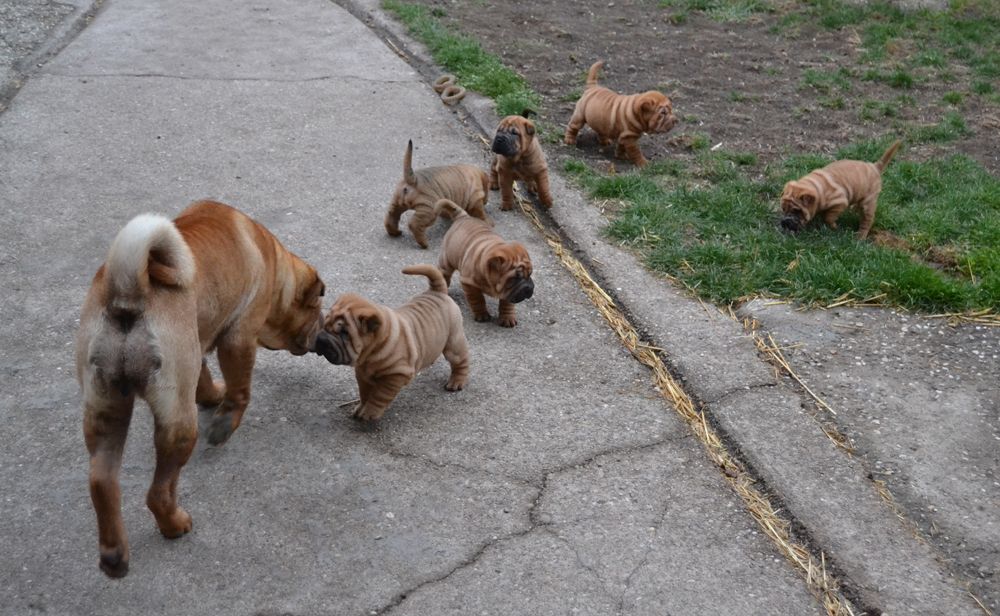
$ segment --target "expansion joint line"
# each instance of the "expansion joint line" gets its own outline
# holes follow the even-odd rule
[[[778,549],[802,574],[809,589],[823,605],[829,616],[855,616],[850,603],[840,590],[838,581],[826,571],[824,553],[820,553],[818,558],[791,537],[790,522],[780,515],[767,496],[753,485],[755,481],[742,463],[730,453],[717,433],[709,424],[703,412],[697,411],[694,403],[670,373],[655,349],[641,340],[637,330],[618,307],[613,299],[590,275],[585,266],[564,247],[560,237],[546,228],[531,203],[518,194],[517,199],[523,213],[542,235],[559,262],[573,275],[584,292],[625,346],[637,360],[651,370],[654,382],[664,398],[670,403],[700,441],[711,461],[716,465],[757,523]]]

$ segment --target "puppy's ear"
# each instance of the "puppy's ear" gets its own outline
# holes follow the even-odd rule
[[[800,195],[800,200],[803,205],[808,208],[813,208],[816,204],[816,196],[810,193],[805,192]]]
[[[508,260],[506,256],[502,254],[496,254],[487,260],[487,268],[490,273],[497,274],[501,273],[506,266]]]
[[[524,125],[524,130],[527,135],[535,135],[535,127],[533,123],[527,120]]]
[[[309,288],[304,296],[307,303],[325,295],[325,286],[321,279],[317,276],[315,280]]]
[[[530,119],[531,115],[536,115],[537,117],[537,112],[532,109],[528,108],[526,108],[522,111],[521,115],[523,118]]]
[[[358,313],[356,317],[360,331],[363,333],[375,333],[381,327],[382,323],[381,319],[377,313],[373,309],[368,309]]]

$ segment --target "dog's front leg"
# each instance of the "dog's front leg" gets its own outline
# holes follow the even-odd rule
[[[477,322],[482,322],[491,320],[491,316],[487,308],[483,292],[478,287],[462,282],[462,287],[468,304],[473,313],[474,317]]]
[[[412,380],[413,375],[399,374],[382,375],[371,378],[361,376],[360,370],[357,375],[359,390],[360,403],[353,414],[355,418],[365,421],[377,421],[382,417],[388,406],[396,397],[401,389]]]
[[[509,328],[514,327],[517,323],[515,312],[515,304],[502,299],[499,299],[499,312],[497,322],[500,326]]]
[[[208,433],[209,444],[216,445],[224,443],[239,425],[250,400],[252,370],[254,366],[256,349],[255,342],[249,344],[242,341],[225,341],[218,346],[218,359],[225,382],[226,392],[222,403],[213,416]]]
[[[501,194],[501,210],[508,211],[514,208],[514,196],[513,185],[515,180],[514,175],[511,169],[501,166],[498,173],[499,177],[499,182]]]

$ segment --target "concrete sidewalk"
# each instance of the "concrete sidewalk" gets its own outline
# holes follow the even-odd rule
[[[420,251],[410,236],[387,238],[381,223],[408,138],[415,140],[415,166],[489,161],[476,136],[496,119],[471,96],[457,115],[443,107],[426,82],[433,76],[416,46],[378,12],[375,0],[342,3],[376,30],[327,0],[281,0],[265,4],[186,0],[105,0],[92,24],[32,77],[0,118],[0,201],[7,221],[0,229],[0,385],[0,435],[10,444],[0,452],[1,534],[9,556],[0,567],[0,605],[4,613],[311,614],[817,614],[823,612],[797,571],[778,554],[700,446],[520,213],[500,212],[495,192],[488,207],[501,235],[527,244],[535,265],[536,295],[520,306],[515,330],[472,321],[457,283],[451,293],[463,308],[473,370],[466,391],[446,393],[447,364],[439,361],[402,392],[376,430],[364,430],[340,405],[357,397],[352,371],[320,359],[259,351],[252,402],[240,430],[220,449],[200,443],[182,475],[179,498],[194,518],[194,532],[174,542],[161,539],[143,502],[153,467],[150,418],[142,407],[135,414],[122,475],[123,507],[132,545],[131,573],[122,581],[107,580],[99,570],[72,354],[76,320],[87,286],[116,232],[134,215],[150,210],[173,216],[193,199],[213,197],[236,205],[268,226],[286,246],[318,267],[328,287],[327,302],[349,290],[393,306],[423,289],[425,282],[399,274],[404,265],[435,261],[446,223],[434,227],[429,251]],[[797,536],[825,559],[859,612],[981,614],[952,561],[971,553],[981,571],[997,563],[995,513],[965,503],[997,502],[989,437],[995,388],[975,399],[975,468],[983,478],[931,489],[930,501],[956,499],[946,518],[927,517],[951,535],[928,542],[882,500],[871,481],[869,459],[848,456],[831,443],[797,391],[774,376],[738,323],[664,285],[630,255],[602,240],[602,214],[556,176],[552,220],[682,377],[684,386],[794,524]],[[843,342],[811,319],[771,305],[749,305],[745,314],[787,334],[805,360]],[[920,482],[943,473],[930,460],[916,460],[903,507],[918,507],[929,497]],[[870,372],[860,363],[856,374],[806,373],[850,401],[850,382]],[[873,456],[923,444],[896,432],[863,443]],[[928,421],[924,406],[900,405],[880,420]],[[844,319],[890,330],[883,316],[844,311]],[[933,450],[958,467],[970,457],[943,445]],[[985,360],[975,383],[987,383],[997,368]],[[896,375],[880,372],[879,390],[891,393]],[[387,37],[410,55],[408,65],[380,39]],[[872,417],[863,413],[847,422],[852,431]]]
[[[194,518],[194,532],[174,542],[160,538],[143,503],[153,463],[148,412],[136,412],[122,473],[123,507],[132,545],[131,573],[119,582],[100,574],[71,349],[80,302],[112,238],[129,218],[146,210],[174,214],[195,198],[212,197],[237,205],[269,227],[288,247],[318,267],[332,295],[352,290],[394,306],[425,285],[398,272],[406,264],[433,261],[445,225],[436,227],[430,251],[422,252],[409,237],[387,238],[381,222],[409,137],[416,142],[416,165],[487,161],[422,79],[359,21],[326,0],[284,0],[265,5],[195,0],[160,2],[108,0],[90,26],[27,84],[0,118],[3,174],[1,349],[3,416],[0,485],[4,509],[0,527],[7,555],[0,567],[0,604],[5,614],[320,614],[551,614],[668,613],[821,614],[800,576],[776,553],[681,424],[521,215],[492,210],[500,234],[526,242],[535,262],[536,296],[519,307],[520,323],[513,331],[466,320],[473,361],[470,385],[463,393],[445,393],[446,365],[436,364],[402,392],[377,430],[362,430],[339,405],[356,397],[352,372],[319,359],[260,351],[252,401],[242,428],[220,449],[200,444],[181,477],[180,500]]]

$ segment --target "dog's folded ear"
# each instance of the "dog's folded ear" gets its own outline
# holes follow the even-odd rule
[[[801,193],[800,200],[803,205],[810,208],[816,204],[816,196],[810,193]]]
[[[536,115],[538,115],[536,111],[532,109],[528,108],[526,108],[521,112],[521,116],[527,119],[530,119],[532,115],[538,116]]]
[[[487,262],[488,271],[492,273],[499,273],[503,271],[507,264],[508,260],[506,256],[498,253],[497,255],[490,257]]]
[[[357,318],[359,328],[362,332],[369,333],[375,333],[381,327],[382,323],[381,319],[378,314],[373,311],[367,312],[358,315]]]

